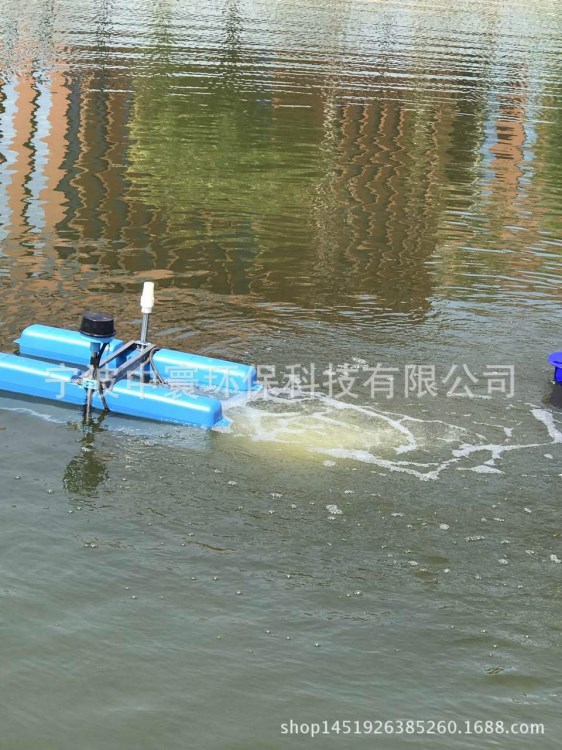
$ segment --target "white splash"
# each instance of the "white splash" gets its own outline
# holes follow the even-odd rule
[[[455,469],[499,477],[504,473],[500,464],[506,456],[514,451],[530,451],[536,448],[547,448],[562,441],[562,432],[555,423],[553,415],[535,404],[529,404],[533,417],[546,426],[548,434],[534,442],[514,441],[515,428],[475,421],[467,427],[437,419],[429,419],[385,411],[375,406],[347,402],[321,394],[292,393],[290,398],[282,389],[268,390],[266,398],[254,399],[244,404],[224,402],[223,407],[233,421],[227,431],[233,436],[264,445],[263,449],[292,454],[295,460],[308,460],[307,456],[320,454],[327,458],[321,464],[327,467],[335,466],[337,460],[365,463],[374,467],[373,473],[395,472],[410,475],[422,481],[436,481],[447,470]],[[480,433],[481,426],[502,431],[505,436],[505,442]]]
[[[491,466],[483,464],[473,467],[468,468],[467,470],[477,473],[484,474],[502,474],[504,473],[500,470]],[[459,467],[459,470],[461,470],[465,467]]]
[[[543,409],[535,408],[531,410],[531,412],[535,418],[546,426],[549,435],[554,443],[562,443],[562,432],[559,431],[554,421],[553,414]]]

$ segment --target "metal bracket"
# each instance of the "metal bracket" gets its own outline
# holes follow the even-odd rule
[[[98,368],[98,373],[111,362],[122,356],[131,352],[137,350],[135,354],[114,370],[111,377],[103,378],[98,376],[97,382],[102,390],[109,390],[118,382],[148,362],[149,364],[153,354],[158,350],[158,346],[151,344],[142,345],[135,341],[129,341],[99,363]],[[89,368],[77,375],[76,382],[88,388],[91,381],[91,369]]]

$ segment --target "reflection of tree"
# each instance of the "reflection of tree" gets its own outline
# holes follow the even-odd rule
[[[192,284],[206,283],[221,291],[244,293],[248,291],[252,267],[258,255],[273,244],[268,221],[303,213],[309,200],[306,180],[293,179],[300,168],[299,146],[294,143],[295,134],[281,124],[279,128],[273,116],[271,93],[267,82],[258,78],[253,70],[265,62],[258,54],[244,49],[240,32],[242,23],[237,3],[232,1],[225,6],[223,35],[215,49],[193,47],[188,50],[175,43],[174,54],[158,53],[159,39],[155,40],[148,73],[134,80],[135,98],[130,125],[132,143],[129,153],[129,175],[137,195],[166,212],[170,232],[182,248],[181,255],[172,247],[168,248],[166,267],[179,274],[206,269],[205,277],[192,277]]]
[[[284,17],[259,37],[238,0],[221,0],[204,29],[191,22],[186,9],[170,0],[157,0],[145,9],[148,25],[137,48],[119,48],[119,2],[100,1],[78,69],[62,67],[40,86],[50,95],[37,97],[38,79],[22,75],[14,88],[0,83],[0,111],[17,100],[11,149],[19,155],[5,168],[10,227],[4,252],[26,260],[10,270],[17,282],[27,278],[53,296],[53,278],[67,291],[70,268],[75,289],[97,286],[103,272],[119,286],[129,273],[155,274],[172,288],[197,287],[241,297],[252,315],[254,301],[280,301],[329,311],[336,307],[354,311],[358,304],[424,315],[436,284],[466,294],[487,275],[509,278],[525,275],[538,256],[525,249],[544,240],[541,230],[558,231],[562,118],[557,102],[562,92],[552,82],[543,117],[533,114],[533,59],[515,63],[516,55],[495,55],[502,32],[494,11],[474,50],[430,60],[426,15],[413,13],[406,22],[387,12],[363,46],[355,47],[354,12],[348,4],[319,3],[321,14],[297,9],[313,26],[283,41]],[[39,208],[45,213],[45,248],[33,253]],[[41,184],[43,176],[48,184],[41,194],[30,195],[27,186]],[[34,151],[44,140],[49,156],[47,165]],[[540,119],[533,148],[533,119]],[[404,41],[404,22],[411,37]],[[315,43],[308,52],[306,38]]]
[[[241,35],[243,25],[238,0],[228,0],[223,11],[224,25],[224,39],[221,49],[219,65],[219,75],[216,80],[215,90],[222,90],[233,97],[233,103],[237,101],[240,86],[242,82],[244,57],[241,49]]]
[[[174,272],[206,268],[207,273],[189,283],[242,294],[252,289],[270,297],[329,307],[342,295],[375,295],[384,307],[403,311],[428,309],[433,281],[428,261],[439,242],[445,207],[456,193],[458,210],[467,210],[478,199],[476,176],[484,134],[485,83],[468,68],[451,71],[451,79],[464,79],[464,89],[457,101],[427,102],[422,83],[410,91],[410,101],[397,97],[391,83],[374,96],[371,89],[376,75],[351,77],[337,47],[340,30],[332,32],[333,60],[295,80],[295,94],[283,97],[292,84],[290,66],[284,67],[282,52],[271,82],[271,93],[260,91],[260,59],[244,47],[239,4],[233,0],[223,7],[223,36],[214,53],[194,47],[179,58],[170,29],[164,25],[159,32],[167,38],[164,46],[156,38],[149,73],[135,79],[135,100],[131,120],[130,179],[142,199],[165,210],[171,232],[184,243],[181,253],[171,249],[163,262]],[[300,102],[304,90],[309,108],[295,116],[281,106],[284,100]],[[306,128],[306,146],[299,166],[299,129]],[[389,65],[391,54],[381,54],[380,66]],[[415,81],[416,61],[412,59],[412,76]],[[202,88],[201,74],[209,86]],[[357,96],[365,85],[365,97]],[[278,237],[271,232],[278,225]]]
[[[425,261],[433,251],[440,208],[436,194],[436,163],[438,157],[434,119],[421,118],[406,110],[400,102],[376,100],[370,103],[340,105],[335,112],[335,120],[328,124],[333,144],[333,159],[337,167],[329,185],[320,192],[317,205],[316,218],[324,241],[329,243],[330,251],[322,253],[322,270],[331,280],[331,287],[334,292],[343,285],[349,294],[375,294],[385,307],[425,308],[430,291]]]
[[[315,216],[322,250],[320,267],[332,281],[332,290],[344,288],[351,294],[375,294],[374,304],[400,310],[427,310],[435,277],[429,261],[440,242],[447,208],[453,204],[456,209],[465,210],[477,200],[475,173],[480,159],[479,152],[483,141],[484,101],[482,81],[474,83],[459,101],[433,101],[421,83],[412,88],[407,101],[390,88],[383,88],[377,97],[366,95],[356,103],[345,103],[345,91],[340,93],[339,103],[332,95],[325,105],[324,151],[331,155],[332,166],[329,178],[320,184]],[[417,74],[413,63],[412,78]],[[457,69],[451,76],[461,75]]]

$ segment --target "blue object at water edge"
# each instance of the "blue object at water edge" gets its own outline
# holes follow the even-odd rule
[[[549,363],[554,366],[554,381],[557,383],[562,383],[562,351],[551,353],[548,359]]]

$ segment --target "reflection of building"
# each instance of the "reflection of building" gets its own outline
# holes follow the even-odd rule
[[[0,231],[5,243],[5,253],[17,257],[26,254],[30,244],[39,243],[42,253],[26,261],[26,271],[43,271],[49,255],[54,262],[76,252],[76,244],[92,242],[98,246],[89,248],[90,257],[82,258],[86,266],[91,262],[109,268],[127,268],[127,253],[115,254],[115,243],[141,248],[149,244],[151,223],[157,220],[158,213],[128,195],[127,168],[127,130],[131,94],[122,79],[112,80],[101,70],[86,76],[79,77],[55,71],[47,76],[23,75],[13,82],[0,83],[3,103],[0,119],[4,163],[0,165]],[[59,244],[57,257],[53,257],[55,242]]]
[[[462,286],[471,287],[472,279],[481,286],[483,277],[489,279],[487,294],[494,295],[499,287],[532,287],[537,279],[536,272],[543,264],[543,259],[532,248],[540,244],[543,212],[535,173],[534,155],[529,141],[527,119],[530,91],[527,68],[523,67],[514,72],[509,88],[500,95],[496,111],[487,104],[486,120],[483,124],[484,136],[479,147],[480,161],[472,171],[473,199],[461,215],[462,223],[450,221],[448,225],[451,229],[446,238],[448,249],[443,258],[444,275],[453,282],[462,277]]]
[[[492,156],[489,167],[493,177],[490,181],[490,202],[493,207],[493,222],[504,229],[503,236],[507,236],[504,225],[519,221],[518,203],[525,200],[524,170],[526,134],[525,127],[526,106],[528,101],[528,89],[523,72],[521,81],[515,81],[512,91],[500,98],[498,114],[494,124],[494,140],[489,149]]]
[[[244,47],[240,40],[243,23],[233,3],[226,14],[222,36],[214,50],[192,47],[188,61],[175,56],[172,26],[162,29],[144,53],[142,75],[100,43],[98,68],[27,74],[0,82],[0,232],[2,252],[18,260],[9,268],[13,278],[52,278],[54,266],[91,279],[106,271],[121,276],[134,272],[168,280],[173,287],[200,288],[221,294],[271,301],[290,301],[305,307],[354,309],[358,297],[384,309],[422,314],[428,309],[436,277],[431,258],[437,248],[442,254],[441,278],[452,285],[465,270],[467,253],[485,240],[487,247],[512,241],[511,224],[536,234],[538,209],[523,208],[531,193],[525,165],[526,72],[502,100],[493,144],[486,144],[485,124],[489,97],[485,76],[456,70],[437,96],[415,80],[417,62],[414,56],[398,90],[378,70],[347,71],[344,59],[315,59],[314,66],[295,66],[293,49],[265,58]],[[499,269],[515,273],[521,254],[502,259]],[[463,79],[463,92],[452,93]]]
[[[4,105],[0,121],[6,161],[3,166],[2,185],[2,197],[0,201],[0,221],[4,238],[16,243],[22,240],[28,231],[34,237],[45,239],[55,236],[57,227],[65,215],[65,197],[59,186],[64,174],[62,167],[66,148],[65,137],[68,113],[68,95],[63,74],[54,73],[49,77],[41,78],[26,74],[12,82],[6,82],[3,87]]]

